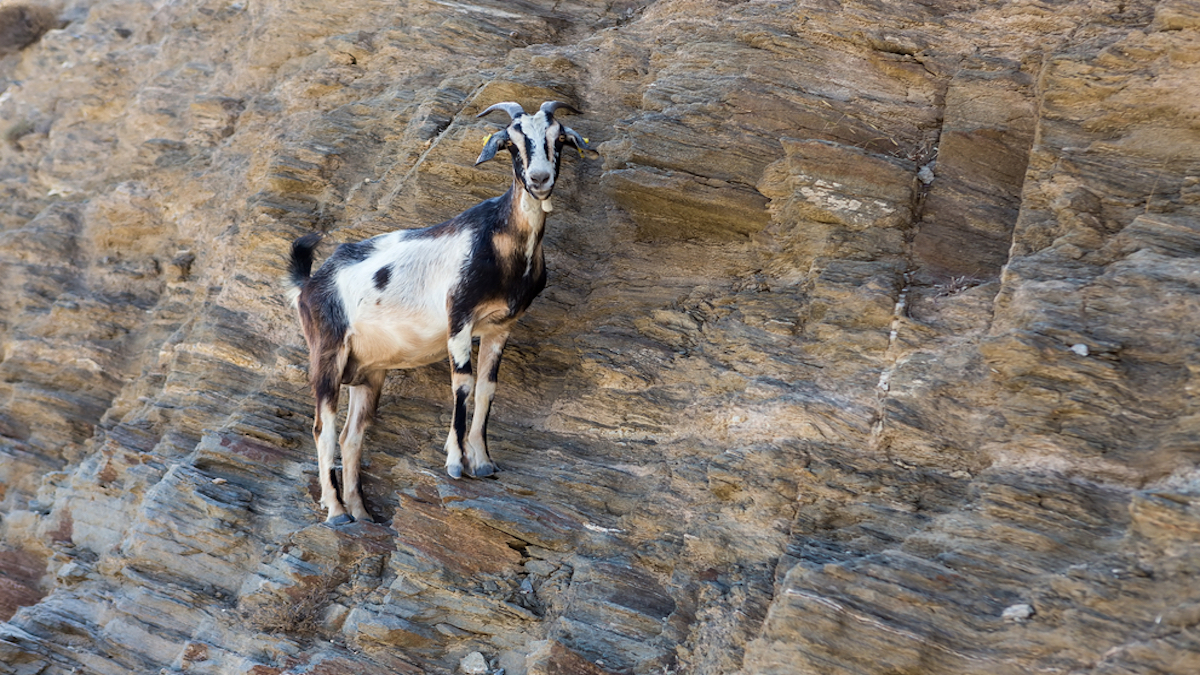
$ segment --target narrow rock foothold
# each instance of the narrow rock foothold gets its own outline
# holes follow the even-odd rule
[[[460,664],[460,671],[468,675],[483,675],[487,673],[489,669],[486,659],[481,652],[476,651],[470,653],[461,659]]]
[[[1005,609],[1002,614],[1002,619],[1007,622],[1023,623],[1036,613],[1029,604],[1016,604]]]

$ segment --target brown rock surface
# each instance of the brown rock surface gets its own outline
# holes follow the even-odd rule
[[[67,25],[0,59],[0,622],[0,673],[450,673],[473,651],[508,673],[1094,674],[1200,672],[1200,408],[1200,5],[1193,0],[968,2],[421,0],[365,3],[70,0],[60,11]],[[333,243],[438,221],[506,188],[504,163],[471,166],[492,124],[473,115],[499,99],[534,104],[553,96],[586,111],[569,122],[596,146],[600,158],[566,158],[547,237],[550,283],[510,340],[490,432],[497,479],[452,481],[441,472],[450,373],[445,365],[391,375],[368,444],[364,491],[376,522],[331,529],[321,522],[302,336],[279,286],[289,241],[317,228]]]

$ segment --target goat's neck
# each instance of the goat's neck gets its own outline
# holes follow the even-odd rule
[[[540,242],[543,233],[546,216],[549,210],[549,200],[539,201],[526,191],[519,181],[515,180],[512,188],[511,211],[509,220],[510,225],[518,236],[534,243]]]

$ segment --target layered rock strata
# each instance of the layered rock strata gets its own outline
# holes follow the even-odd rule
[[[362,3],[75,0],[48,10],[59,27],[0,52],[0,613],[0,673],[451,673],[474,651],[509,675],[651,673],[1178,673],[1200,673],[1200,483],[1196,389],[1200,384],[1200,5],[1193,1],[902,2],[422,0]],[[505,163],[471,166],[493,123],[473,116],[497,100],[533,105],[553,97],[586,111],[568,122],[596,145],[600,159],[566,157],[546,240],[550,284],[510,339],[490,431],[498,478],[452,481],[440,470],[449,415],[446,365],[392,374],[367,442],[364,493],[378,524],[321,525],[304,342],[279,284],[291,239],[317,229],[335,243],[440,221],[508,186]]]

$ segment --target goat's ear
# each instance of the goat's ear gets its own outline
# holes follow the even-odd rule
[[[509,140],[507,130],[501,130],[489,136],[486,141],[484,147],[475,163],[476,166],[493,158],[498,150],[507,144]]]
[[[563,126],[563,133],[567,138],[567,142],[578,150],[581,157],[586,157],[592,160],[600,155],[589,146],[588,140],[569,127]]]

